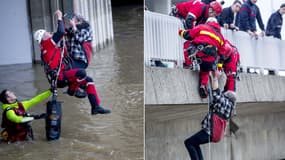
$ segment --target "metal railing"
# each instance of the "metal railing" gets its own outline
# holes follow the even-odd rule
[[[144,37],[144,48],[145,64],[149,66],[151,65],[151,60],[156,59],[169,60],[177,62],[177,67],[182,68],[184,59],[183,56],[183,39],[179,37],[178,32],[179,28],[182,28],[182,24],[180,20],[174,17],[149,11],[145,11],[145,15],[144,22],[145,20]],[[275,70],[276,71],[285,70],[285,41],[274,38],[268,37],[261,37],[257,40],[251,38],[247,33],[243,32],[236,32],[229,30],[223,30],[222,32],[225,38],[230,40],[238,49],[241,55],[241,66],[244,68],[250,68]]]
[[[223,30],[223,34],[225,38],[230,40],[238,49],[240,54],[241,62],[241,66],[248,68],[266,69],[278,71],[281,70],[285,70],[285,66],[284,62],[285,58],[285,41],[274,38],[268,37],[261,37],[257,40],[251,38],[247,33],[243,32],[234,32],[230,30]]]
[[[161,14],[148,11],[145,11],[144,16],[144,57],[146,65],[151,65],[151,61],[157,59],[168,61],[173,61],[178,65],[176,66],[182,67],[184,58],[183,57],[183,40],[178,36],[178,32],[179,28],[183,28],[182,24],[177,18],[166,15]]]

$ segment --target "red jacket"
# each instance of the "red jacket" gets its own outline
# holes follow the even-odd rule
[[[55,43],[52,39],[52,37],[48,38],[50,39],[44,40],[41,43],[40,49],[41,47],[41,56],[42,60],[45,64],[49,66],[49,69],[53,71],[54,70],[58,68],[60,64],[61,58],[61,49],[57,47]],[[61,70],[65,69],[64,68],[64,65],[62,64]],[[66,50],[65,53],[66,55]]]
[[[202,24],[195,27],[193,29],[187,30],[182,34],[183,38],[187,40],[191,40],[193,44],[207,44],[215,46],[218,50],[222,49],[223,46],[225,42],[225,40],[223,36],[220,32],[220,28],[221,28],[218,23],[211,22],[207,24]],[[211,26],[208,25],[211,24]],[[222,51],[221,53],[223,53]]]
[[[207,5],[202,2],[198,0],[189,0],[191,1],[183,2],[176,4],[176,7],[181,16],[185,19],[189,13],[190,14],[193,16],[194,16],[195,20],[199,19],[202,15],[203,8],[205,5],[205,14],[204,16],[206,20],[208,16],[209,5]]]
[[[237,48],[233,45],[230,41],[226,40],[226,43],[230,44],[230,45],[232,48],[231,52],[225,53],[221,53],[224,54],[224,60],[227,62],[231,61],[238,62],[240,59],[240,55]]]

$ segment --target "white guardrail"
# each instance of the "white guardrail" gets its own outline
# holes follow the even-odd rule
[[[170,16],[157,13],[148,11],[145,11],[144,16],[144,50],[145,64],[151,66],[151,60],[158,59],[169,61],[175,61],[178,67],[182,67],[184,59],[183,56],[183,40],[178,36],[178,32],[179,28],[183,28],[183,27],[179,19]]]
[[[92,45],[96,47],[95,48],[96,50],[102,48],[106,46],[108,42],[112,41],[114,37],[113,30],[112,11],[111,4],[111,0],[75,0],[73,1],[74,11],[76,13],[78,13],[85,17],[87,21],[89,21],[91,25],[93,33],[93,38]]]
[[[169,61],[173,61],[177,63],[177,67],[182,68],[184,59],[183,56],[183,39],[179,37],[178,32],[179,28],[182,28],[182,24],[180,20],[174,17],[149,11],[145,11],[144,14],[144,55],[145,65],[151,66],[151,60],[155,59],[159,59]],[[285,70],[285,41],[274,38],[268,37],[263,37],[257,40],[251,38],[247,33],[243,32],[234,32],[230,30],[222,30],[223,34],[225,38],[230,40],[238,49],[240,53],[241,57],[241,65],[243,68],[247,68],[266,69],[278,71]]]

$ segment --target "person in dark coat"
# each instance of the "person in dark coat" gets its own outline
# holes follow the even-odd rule
[[[266,29],[266,36],[272,36],[276,38],[281,39],[281,32],[283,21],[282,15],[284,15],[285,13],[285,3],[280,6],[280,7],[276,12],[272,13],[268,21]]]
[[[238,27],[236,26],[234,21],[235,19],[236,14],[238,13],[240,9],[242,4],[241,1],[237,0],[235,0],[231,6],[223,9],[223,10],[220,16],[218,16],[218,21],[220,25],[226,29],[238,30]]]
[[[237,25],[239,28],[239,30],[249,33],[249,35],[256,38],[257,40],[258,36],[256,32],[257,31],[256,26],[256,19],[257,21],[259,26],[262,31],[261,34],[263,37],[265,34],[265,29],[260,12],[260,11],[257,5],[256,4],[257,0],[246,0],[242,5],[240,11],[238,15]]]

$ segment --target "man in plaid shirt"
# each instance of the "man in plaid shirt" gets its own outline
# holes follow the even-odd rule
[[[92,36],[92,31],[89,23],[80,15],[74,14],[72,18],[69,22],[70,22],[71,27],[66,30],[67,31],[68,45],[68,52],[70,55],[72,59],[72,68],[87,68],[91,58],[92,51],[92,47],[91,42],[93,37]],[[89,49],[86,49],[86,44],[87,44]]]
[[[236,98],[236,94],[232,91],[228,91],[224,93],[222,93],[218,87],[218,78],[222,74],[218,71],[215,72],[215,77],[210,74],[212,82],[211,81],[212,85],[213,99],[210,105],[210,111],[205,117],[201,123],[202,125],[202,129],[198,132],[189,138],[184,141],[186,147],[192,160],[203,160],[203,156],[200,147],[201,144],[205,144],[211,142],[213,137],[212,134],[212,116],[213,118],[212,113],[215,113],[224,119],[227,120],[232,116],[233,111],[235,108]]]

